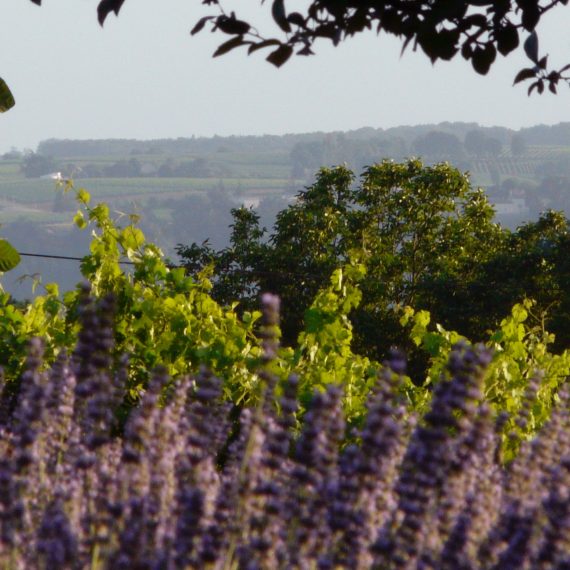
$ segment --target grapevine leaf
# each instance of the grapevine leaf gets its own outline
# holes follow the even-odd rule
[[[3,239],[0,239],[0,271],[5,272],[11,270],[19,264],[21,259],[19,254],[9,242]]]
[[[0,112],[5,112],[11,108],[15,105],[15,100],[8,86],[2,78],[0,78]]]
[[[84,189],[79,189],[77,195],[77,199],[81,202],[86,205],[89,204],[91,197],[89,193]]]
[[[74,224],[80,229],[84,229],[87,225],[87,223],[83,214],[81,211],[78,211],[74,217],[73,220]]]

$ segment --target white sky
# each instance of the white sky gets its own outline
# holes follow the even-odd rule
[[[551,124],[570,120],[570,90],[561,85],[560,94],[527,97],[525,86],[511,86],[517,70],[528,63],[522,54],[499,59],[487,77],[478,76],[463,59],[432,65],[424,54],[408,52],[400,59],[400,45],[396,39],[371,33],[335,48],[324,43],[317,46],[317,55],[309,58],[295,58],[278,71],[265,61],[261,51],[249,57],[241,50],[213,60],[211,55],[224,36],[206,31],[192,38],[188,32],[205,10],[199,0],[127,0],[118,19],[111,14],[103,30],[97,24],[95,11],[98,0],[45,0],[41,9],[27,0],[2,0],[0,11],[0,76],[6,80],[18,101],[15,108],[0,116],[0,153],[11,148],[35,148],[39,141],[48,138],[151,138],[322,131],[347,130],[365,126],[380,127],[448,121],[474,121],[486,125],[500,125],[515,128],[541,123]],[[558,8],[540,25],[541,53],[551,53],[552,63],[562,65],[570,60],[570,8]],[[260,11],[257,0],[249,0],[248,14],[255,17]]]

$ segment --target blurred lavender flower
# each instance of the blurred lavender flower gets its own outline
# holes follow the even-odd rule
[[[331,529],[320,521],[326,520],[327,508],[327,498],[336,487],[338,478],[337,465],[339,445],[344,435],[345,426],[340,405],[341,391],[338,386],[329,385],[325,393],[315,393],[309,410],[305,416],[302,431],[295,449],[295,462],[291,474],[291,489],[286,506],[285,515],[291,525],[287,543],[289,563],[297,566],[302,560],[309,564],[316,564],[330,552],[332,538]]]
[[[42,521],[37,534],[36,550],[39,567],[49,569],[71,570],[77,566],[77,541],[63,507],[61,498],[57,498],[46,507]]]
[[[279,386],[273,367],[278,348],[278,298],[264,295],[261,333],[263,353],[258,374],[262,391],[257,406],[239,409],[222,402],[222,380],[203,368],[194,377],[171,379],[163,368],[155,370],[145,393],[120,430],[114,415],[124,398],[127,360],[118,361],[113,354],[113,298],[93,300],[86,285],[80,295],[81,331],[71,362],[62,353],[48,372],[43,372],[42,341],[32,339],[17,398],[6,398],[6,413],[0,424],[0,568],[70,569],[96,568],[154,570],[204,569],[343,568],[498,570],[508,569],[557,570],[570,567],[570,415],[568,390],[562,389],[551,416],[532,440],[520,441],[520,430],[531,417],[541,376],[531,379],[519,414],[512,420],[500,415],[495,419],[481,394],[482,379],[491,354],[483,348],[456,344],[449,359],[450,378],[436,385],[429,411],[420,419],[408,413],[400,395],[406,359],[399,351],[391,351],[371,392],[362,428],[347,441],[341,406],[342,390],[334,384],[315,394],[306,416],[298,418],[297,377],[293,375]],[[508,464],[502,463],[499,451],[504,430],[512,432],[512,444],[519,454]]]

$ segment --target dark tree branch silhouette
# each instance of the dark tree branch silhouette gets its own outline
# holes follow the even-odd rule
[[[419,48],[434,62],[438,60],[451,60],[459,54],[470,63],[477,73],[486,75],[499,54],[505,57],[518,48],[524,37],[524,50],[532,65],[519,71],[513,83],[530,80],[528,95],[535,91],[542,94],[547,86],[554,94],[560,82],[570,84],[570,64],[557,69],[548,69],[548,55],[540,56],[536,29],[542,17],[554,8],[567,5],[569,0],[431,0],[423,1],[393,0],[386,2],[374,0],[313,0],[303,11],[288,11],[284,0],[261,1],[262,8],[269,10],[280,31],[279,36],[266,36],[249,22],[224,9],[221,0],[202,0],[202,4],[211,6],[213,13],[200,19],[190,33],[195,34],[207,27],[228,37],[214,51],[214,56],[220,56],[236,48],[245,47],[248,54],[261,50],[270,50],[265,59],[279,68],[294,55],[313,55],[316,41],[322,39],[331,41],[335,46],[348,38],[368,30],[394,35],[402,40],[402,51],[411,46],[415,50]],[[103,25],[110,12],[118,15],[125,0],[100,0],[97,10],[99,22]],[[42,0],[30,0],[39,6]]]

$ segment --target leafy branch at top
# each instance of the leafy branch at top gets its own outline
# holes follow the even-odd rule
[[[402,41],[402,52],[411,44],[414,50],[420,48],[433,62],[452,59],[459,54],[480,74],[486,75],[498,56],[507,56],[519,47],[522,36],[529,34],[524,45],[525,52],[534,65],[519,72],[514,83],[535,78],[529,89],[529,94],[534,91],[542,93],[546,84],[554,94],[560,81],[570,82],[570,77],[563,75],[569,67],[549,71],[546,67],[547,57],[538,58],[538,37],[535,31],[542,17],[558,5],[566,6],[569,0],[502,0],[493,2],[485,0],[433,0],[410,2],[405,0],[344,2],[336,0],[313,0],[303,9],[288,11],[285,0],[272,0],[267,8],[279,30],[277,35],[268,36],[260,33],[251,23],[224,9],[220,0],[202,0],[202,4],[212,7],[215,13],[201,17],[190,32],[195,35],[207,26],[229,37],[216,48],[215,57],[244,46],[249,54],[259,50],[270,50],[265,59],[279,68],[294,55],[313,55],[316,41],[323,38],[337,45],[348,38],[369,30],[394,35]],[[101,0],[98,5],[98,19],[102,26],[110,13],[119,14],[125,0]],[[41,5],[41,0],[31,0],[36,4]]]

